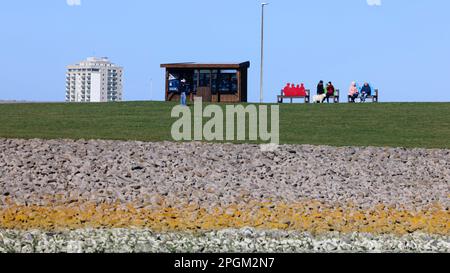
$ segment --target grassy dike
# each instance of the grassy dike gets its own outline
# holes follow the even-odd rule
[[[450,103],[381,103],[379,104],[346,104],[312,105],[297,104],[280,106],[280,135],[282,144],[306,144],[340,146],[373,146],[437,148],[450,148]],[[170,115],[172,108],[177,104],[161,102],[127,102],[123,103],[97,104],[0,104],[0,137],[6,138],[79,139],[96,139],[158,141],[172,140],[170,133],[171,126],[175,120]]]

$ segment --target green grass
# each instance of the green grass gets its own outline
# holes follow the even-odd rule
[[[378,146],[405,147],[450,148],[450,103],[382,103],[378,104],[353,104],[307,105],[303,104],[281,105],[280,112],[280,135],[282,144],[320,144],[338,146]],[[100,139],[156,141],[171,140],[170,130],[174,120],[169,116],[174,103],[154,102],[129,102],[125,103],[91,104],[0,104],[0,138],[32,138],[55,139],[63,138],[76,139]]]

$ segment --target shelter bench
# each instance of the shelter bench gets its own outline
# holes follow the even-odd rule
[[[374,92],[370,95],[372,96],[367,96],[366,100],[367,99],[372,100],[373,103],[378,103],[379,99],[379,91],[378,89],[374,89]],[[351,96],[349,94],[348,99],[349,104],[351,102],[352,102]],[[357,99],[361,99],[361,94],[360,94]]]
[[[298,85],[295,87],[294,83],[293,85],[287,84],[285,88],[281,90],[281,94],[277,96],[277,99],[278,103],[283,103],[284,99],[289,99],[292,104],[294,99],[304,99],[305,103],[309,103],[310,101],[310,90]]]
[[[309,95],[303,96],[289,96],[279,95],[278,98],[278,103],[283,103],[285,99],[290,99],[290,103],[293,103],[293,100],[296,99],[304,99],[306,104],[310,102],[310,97]],[[308,89],[307,92],[309,91]]]

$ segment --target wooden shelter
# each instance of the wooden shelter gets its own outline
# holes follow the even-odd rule
[[[165,79],[165,85],[166,101],[179,101],[181,95],[178,89],[181,79],[186,79],[189,91],[187,95],[188,99],[192,101],[194,96],[202,97],[204,102],[217,102],[234,103],[247,102],[248,82],[248,70],[250,66],[250,62],[244,62],[242,63],[185,63],[161,64],[161,68],[166,68]]]

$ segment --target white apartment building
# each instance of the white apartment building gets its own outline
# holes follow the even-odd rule
[[[66,81],[66,102],[109,102],[122,101],[123,95],[123,87],[122,82],[123,68],[112,63],[105,57],[99,58],[91,57],[86,60],[74,65],[69,65],[67,68]]]

